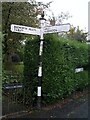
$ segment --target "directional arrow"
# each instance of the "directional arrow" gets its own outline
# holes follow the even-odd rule
[[[66,32],[68,32],[69,31],[71,27],[69,23],[65,24],[62,24],[58,26],[45,27],[44,30],[44,34],[51,33]]]
[[[37,35],[41,35],[41,31],[42,33],[41,29],[37,28],[36,28],[25,26],[12,24],[11,27],[11,31],[14,32],[28,34]],[[62,24],[58,26],[54,26],[46,27],[43,28],[43,34],[53,33],[64,32],[68,32],[69,31],[71,27],[69,23],[65,24]]]
[[[40,35],[40,29],[36,28],[30,27],[19,25],[12,24],[11,27],[11,31],[14,32],[22,33],[26,34],[39,35]]]

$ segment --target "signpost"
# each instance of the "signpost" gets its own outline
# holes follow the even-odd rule
[[[75,73],[81,72],[85,70],[82,68],[76,68],[75,71]]]
[[[11,31],[14,32],[27,34],[38,35],[40,35],[40,29],[36,28],[30,27],[19,25],[12,24],[11,27]]]
[[[70,24],[68,23],[66,24],[62,24],[57,26],[45,27],[44,30],[44,34],[53,33],[66,32],[68,32],[70,29]]]
[[[11,31],[14,32],[22,33],[26,34],[39,35],[40,37],[40,42],[39,55],[39,59],[40,57],[39,61],[38,76],[38,80],[37,95],[38,99],[37,102],[37,106],[40,110],[41,106],[41,88],[42,84],[41,86],[42,78],[42,57],[43,49],[44,39],[43,35],[45,34],[52,33],[67,32],[70,30],[70,24],[69,23],[67,24],[63,24],[56,26],[45,27],[45,23],[46,19],[44,17],[44,11],[42,15],[41,14],[40,22],[41,28],[40,29],[36,28],[30,27],[19,25],[12,24],[11,27]]]
[[[15,89],[22,88],[24,86],[21,84],[15,83],[17,84],[13,83],[15,84],[6,84],[4,87],[4,89],[10,90],[11,89]]]
[[[42,36],[41,35],[41,29],[37,28],[30,27],[19,25],[12,24],[11,27],[11,31],[14,32],[27,34],[38,35]],[[42,32],[44,33],[42,34],[55,33],[64,32],[68,32],[70,29],[70,25],[68,22],[67,24],[63,24],[56,26],[44,27]]]

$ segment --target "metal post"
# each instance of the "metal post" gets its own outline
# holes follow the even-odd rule
[[[43,49],[43,45],[44,41],[42,40],[44,40],[43,33],[43,29],[45,25],[45,23],[44,12],[43,12],[40,19],[40,25],[41,29],[40,38],[40,42],[39,55],[39,62],[38,75],[38,83],[37,92],[37,96],[38,100],[37,101],[37,105],[38,109],[41,109],[41,94],[42,80],[42,57]]]

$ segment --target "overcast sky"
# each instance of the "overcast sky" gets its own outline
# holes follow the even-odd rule
[[[88,31],[88,3],[90,0],[37,0],[35,1],[46,3],[52,1],[54,2],[50,4],[52,5],[51,6],[50,9],[55,13],[53,14],[57,15],[62,12],[69,12],[69,13],[72,17],[67,21],[65,21],[65,23],[68,22],[72,25],[76,26],[74,27],[80,26],[80,29],[82,29],[86,31]]]

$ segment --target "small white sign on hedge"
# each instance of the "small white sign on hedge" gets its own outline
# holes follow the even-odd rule
[[[75,73],[81,72],[85,70],[82,68],[76,68],[75,71]]]

